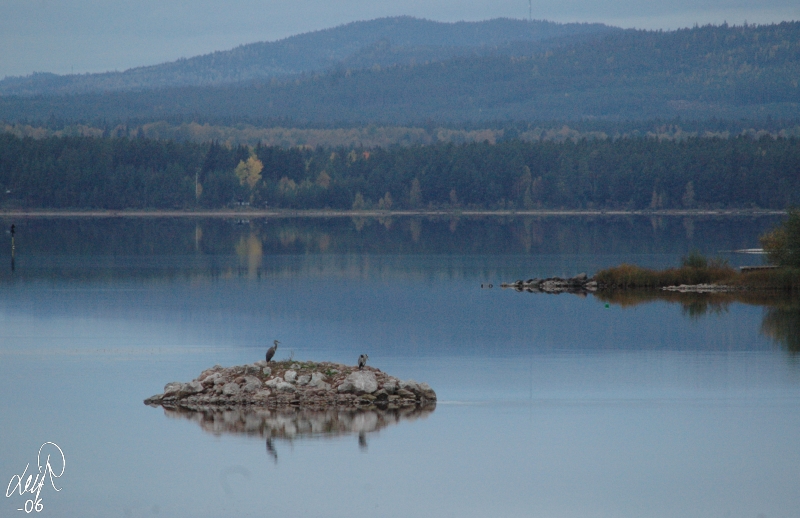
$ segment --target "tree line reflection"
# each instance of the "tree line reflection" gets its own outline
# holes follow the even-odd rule
[[[594,296],[604,302],[626,308],[659,301],[681,305],[682,312],[687,318],[696,319],[711,315],[726,313],[730,305],[738,303],[762,307],[764,311],[760,331],[765,336],[769,338],[792,354],[800,353],[800,295],[766,290],[713,293],[686,293],[656,290],[616,290],[595,292]]]

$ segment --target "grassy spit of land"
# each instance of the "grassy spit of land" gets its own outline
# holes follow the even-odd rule
[[[596,273],[594,279],[598,284],[598,290],[655,289],[685,285],[690,286],[711,285],[730,290],[783,290],[796,291],[800,290],[800,268],[787,267],[750,271],[740,271],[720,261],[713,260],[709,261],[693,253],[680,267],[661,270],[654,270],[626,264],[602,270]],[[698,264],[702,258],[705,264]]]
[[[599,289],[658,288],[685,285],[697,285],[708,284],[731,289],[764,289],[797,291],[800,287],[800,209],[795,208],[788,210],[788,218],[777,227],[760,237],[761,243],[773,268],[748,271],[737,271],[722,259],[708,259],[695,251],[683,258],[681,266],[657,271],[626,264],[596,272],[595,279]]]

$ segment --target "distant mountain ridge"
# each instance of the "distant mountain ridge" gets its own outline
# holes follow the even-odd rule
[[[471,121],[625,120],[668,119],[800,119],[800,22],[784,22],[779,24],[736,26],[707,26],[671,31],[621,30],[595,36],[552,38],[539,42],[510,43],[482,53],[469,53],[440,61],[355,68],[340,65],[326,72],[289,76],[284,80],[254,80],[216,86],[191,86],[68,95],[0,96],[0,121],[137,121],[141,123],[171,119],[225,122],[228,126],[243,121],[291,121],[301,124],[380,124],[395,125],[467,123]],[[394,51],[379,44],[352,59],[368,63]]]
[[[440,61],[464,55],[514,52],[515,44],[569,39],[608,33],[621,30],[601,24],[561,24],[553,22],[500,19],[477,22],[443,23],[404,16],[355,22],[328,29],[293,36],[278,41],[247,44],[232,49],[156,65],[96,74],[59,75],[48,73],[37,73],[22,77],[8,77],[0,81],[0,96],[19,95],[25,96],[75,94],[138,90],[172,87],[219,86],[240,82],[284,77],[302,73],[323,72],[337,67],[366,68]]]

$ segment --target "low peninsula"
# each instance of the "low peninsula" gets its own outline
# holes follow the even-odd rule
[[[259,361],[252,364],[229,367],[216,366],[205,370],[190,382],[172,382],[165,385],[164,392],[146,399],[144,403],[151,406],[160,406],[166,409],[184,409],[194,411],[222,410],[246,407],[283,408],[302,408],[312,410],[351,409],[375,409],[388,410],[411,407],[426,407],[435,405],[437,395],[429,385],[411,380],[403,381],[370,366],[357,367],[328,362],[301,362],[289,360],[274,362]]]

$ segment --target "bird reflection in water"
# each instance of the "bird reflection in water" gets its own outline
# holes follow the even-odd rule
[[[276,449],[272,437],[268,436],[266,440],[266,449],[268,456],[272,458],[275,464],[277,464],[278,460],[277,450]]]
[[[424,406],[413,406],[390,409],[371,408],[367,409],[334,409],[322,411],[299,409],[237,408],[231,409],[205,408],[192,410],[182,407],[165,409],[165,414],[170,417],[179,417],[188,419],[198,424],[203,430],[216,436],[227,434],[259,437],[265,440],[267,456],[277,464],[279,443],[286,442],[293,444],[298,440],[335,438],[350,435],[357,435],[359,450],[366,453],[368,446],[368,435],[377,433],[385,428],[406,420],[411,421],[427,417],[436,409],[436,402],[430,402]]]

